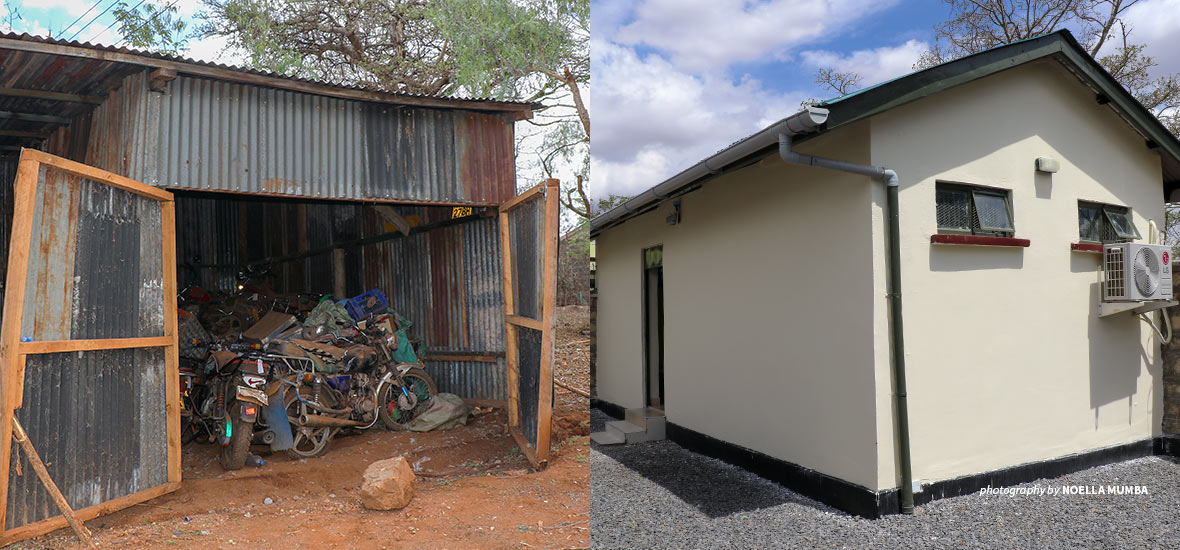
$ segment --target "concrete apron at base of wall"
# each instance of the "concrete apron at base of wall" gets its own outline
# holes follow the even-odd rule
[[[667,439],[690,451],[721,460],[779,484],[795,492],[853,515],[873,519],[900,513],[897,489],[876,491],[685,428],[670,421],[666,424]],[[1180,457],[1180,434],[1159,437],[1026,464],[930,483],[914,495],[915,504],[919,505],[946,498],[977,493],[982,488],[1008,486],[1061,476],[1099,466],[1150,456],[1165,456]],[[624,407],[596,398],[591,398],[591,406],[610,416],[622,418]]]

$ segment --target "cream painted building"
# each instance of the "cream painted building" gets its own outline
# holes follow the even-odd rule
[[[983,52],[817,105],[736,144],[592,221],[596,241],[595,404],[610,413],[653,407],[639,417],[663,415],[665,435],[688,448],[728,460],[851,513],[873,517],[898,511],[907,476],[917,503],[1154,453],[1160,445],[1162,409],[1160,339],[1143,319],[1129,312],[1099,318],[1102,241],[1147,242],[1164,219],[1164,197],[1180,184],[1180,144],[1089,57],[1068,33],[1061,32]],[[908,422],[899,415],[891,314],[887,175],[873,166],[896,173],[901,320]],[[800,163],[818,157],[858,164],[863,174],[785,162],[779,146]],[[908,429],[909,473],[903,465],[902,423]]]

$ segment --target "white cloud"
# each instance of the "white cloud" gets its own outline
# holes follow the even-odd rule
[[[801,52],[800,56],[804,63],[816,68],[833,68],[842,72],[853,72],[863,77],[861,86],[870,86],[912,72],[912,67],[922,53],[928,50],[930,46],[927,42],[912,39],[898,46],[885,46],[872,49],[858,50],[845,55],[825,50],[813,50]]]
[[[28,9],[34,8],[48,11],[56,8],[60,8],[68,14],[74,17],[80,16],[95,4],[95,0],[37,0],[27,1],[18,4],[23,8]],[[97,7],[88,14],[87,17],[92,17],[96,15],[106,8],[107,2],[103,1],[101,6]],[[85,23],[86,19],[81,22]]]
[[[668,61],[656,55],[641,57],[631,48],[596,40],[591,45],[594,58],[592,64],[594,136],[592,150],[592,191],[595,196],[614,194],[634,195],[739,139],[798,110],[800,101],[807,96],[801,93],[776,93],[765,89],[757,80],[745,78],[735,82],[721,75],[693,75],[680,70]]]
[[[606,38],[624,45],[646,45],[666,53],[677,67],[696,72],[720,69],[737,62],[747,62],[783,56],[788,48],[824,36],[853,21],[896,4],[897,0],[644,0],[634,11],[635,19],[614,33],[599,34],[596,38]]]
[[[190,39],[187,50],[184,55],[198,60],[233,65],[247,65],[248,60],[244,53],[238,50],[229,48],[229,41],[227,37],[214,36],[200,39]]]
[[[1132,28],[1130,38],[1133,43],[1145,44],[1147,55],[1152,56],[1158,65],[1154,71],[1154,76],[1174,74],[1180,71],[1180,27],[1180,0],[1143,0],[1129,9],[1125,18]],[[1103,54],[1110,48],[1103,47]]]

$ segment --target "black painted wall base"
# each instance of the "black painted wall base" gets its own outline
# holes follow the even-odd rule
[[[688,450],[738,466],[805,496],[854,515],[875,519],[884,515],[900,513],[897,489],[876,491],[700,433],[668,421],[666,425],[667,438]],[[975,493],[986,487],[1002,487],[1057,477],[1094,467],[1154,455],[1180,456],[1180,436],[1165,436],[1048,460],[931,483],[915,494],[915,504],[925,504],[933,500]],[[615,404],[595,398],[590,405],[613,417],[622,418],[625,409]]]
[[[625,412],[625,408],[610,402],[602,400],[596,397],[592,397],[590,400],[590,404],[591,408],[595,408],[612,417],[620,419],[624,418]]]

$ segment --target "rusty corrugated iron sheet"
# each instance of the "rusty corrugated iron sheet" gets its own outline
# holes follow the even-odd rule
[[[91,164],[158,187],[320,199],[368,200],[458,204],[499,204],[515,195],[512,115],[376,104],[183,76],[172,81],[164,93],[149,91],[146,72],[126,77],[122,86],[91,114],[58,131],[47,144],[49,152]],[[83,158],[78,155],[79,139],[86,146]]]
[[[32,355],[28,357],[24,378],[23,405],[15,413],[70,506],[77,510],[167,483],[167,461],[164,358],[161,347]],[[60,515],[23,453],[14,452],[10,463],[5,528],[10,529]]]

